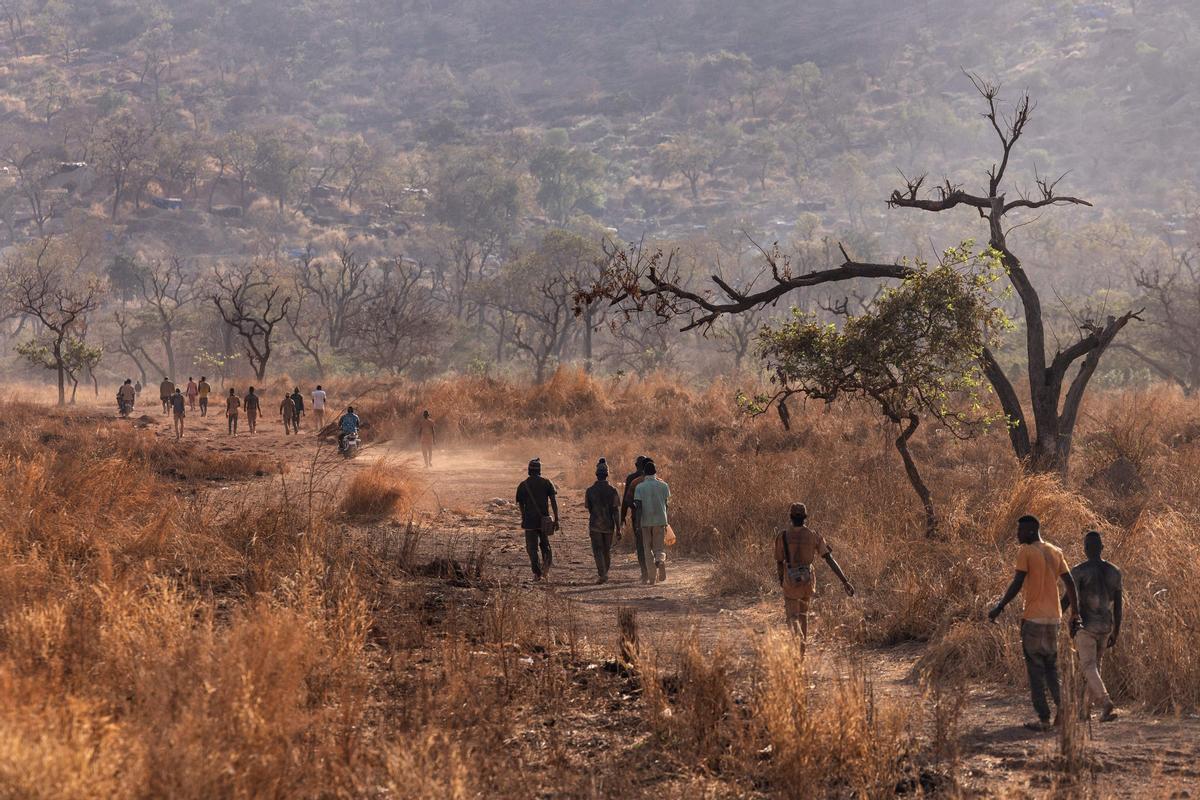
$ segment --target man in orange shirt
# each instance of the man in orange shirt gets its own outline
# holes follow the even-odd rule
[[[1073,638],[1080,625],[1079,606],[1076,585],[1061,550],[1040,538],[1040,524],[1036,517],[1027,515],[1019,518],[1017,528],[1018,550],[1015,575],[1005,594],[987,615],[993,623],[1018,593],[1024,591],[1024,610],[1021,626],[1021,639],[1029,677],[1032,703],[1039,719],[1038,723],[1028,723],[1026,727],[1041,731],[1051,730],[1051,717],[1046,695],[1048,689],[1057,710],[1061,709],[1060,686],[1057,664],[1057,639],[1061,616],[1059,581],[1064,585],[1071,614],[1069,631]]]

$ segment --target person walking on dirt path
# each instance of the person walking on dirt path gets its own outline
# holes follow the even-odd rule
[[[234,388],[230,388],[226,401],[226,412],[228,432],[231,435],[236,436],[238,426],[239,410],[242,404],[241,399],[237,396]]]
[[[246,413],[248,429],[251,434],[256,433],[256,423],[261,410],[260,396],[256,394],[253,386],[250,386],[243,401],[243,407]]]
[[[1116,645],[1122,623],[1123,607],[1122,573],[1117,567],[1102,557],[1104,547],[1102,537],[1098,531],[1092,530],[1085,534],[1083,543],[1087,560],[1071,568],[1071,576],[1076,584],[1083,627],[1075,635],[1074,642],[1085,684],[1081,707],[1081,718],[1089,720],[1091,707],[1098,706],[1102,709],[1099,721],[1108,722],[1117,717],[1116,709],[1101,677],[1101,666],[1105,652]],[[1059,606],[1064,610],[1069,606],[1069,596],[1063,595]]]
[[[168,378],[164,377],[160,385],[160,400],[162,404],[164,416],[170,412],[171,398],[174,393],[176,388],[173,382]]]
[[[600,458],[596,468],[596,482],[585,491],[585,505],[589,513],[589,534],[593,556],[596,564],[598,578],[597,584],[606,584],[611,564],[611,555],[614,539],[619,540],[621,535],[620,495],[609,482],[609,468],[605,458]]]
[[[198,386],[193,379],[193,378],[189,376],[185,392],[188,402],[189,410],[195,411],[196,409],[198,394]]]
[[[211,387],[208,383],[206,377],[202,376],[197,386],[200,410],[200,416],[205,417],[207,413],[209,401],[209,397],[211,393]]]
[[[1024,611],[1021,624],[1021,640],[1030,683],[1031,700],[1038,717],[1037,723],[1026,723],[1027,728],[1045,732],[1052,728],[1050,708],[1046,696],[1048,690],[1057,710],[1061,713],[1060,683],[1057,662],[1057,643],[1062,610],[1057,586],[1060,580],[1064,586],[1071,614],[1068,631],[1073,638],[1080,625],[1079,601],[1075,582],[1060,549],[1041,539],[1039,520],[1028,514],[1017,521],[1018,550],[1014,577],[1004,595],[987,615],[994,624],[1007,605],[1020,593],[1024,591]],[[1054,725],[1061,721],[1056,713]]]
[[[294,424],[297,435],[299,432],[301,417],[305,415],[303,397],[300,392],[299,387],[295,387],[291,397],[295,406]]]
[[[517,486],[515,500],[520,509],[526,545],[535,582],[548,580],[554,560],[549,537],[560,528],[559,513],[556,496],[557,492],[553,483],[541,475],[542,467],[540,459],[536,458],[528,463],[528,478]]]
[[[135,382],[134,387],[135,397],[140,397],[140,393],[142,390],[142,385],[139,379],[138,381]]]
[[[126,379],[117,392],[119,410],[121,417],[127,417],[134,409],[136,401],[136,392],[132,384],[131,379]]]
[[[636,487],[645,476],[644,465],[648,458],[640,454],[635,460],[636,471],[625,478],[621,512],[621,521],[623,526],[628,517],[632,516],[631,524],[633,533],[634,544],[641,571],[642,583],[648,582],[650,575],[643,545],[643,534],[634,499],[634,494]]]
[[[647,564],[654,563],[654,572],[648,571],[645,582],[649,584],[666,581],[666,557],[665,542],[668,520],[668,506],[670,495],[669,485],[657,477],[657,468],[653,460],[647,459],[643,466],[644,478],[638,482],[634,491],[635,513],[642,529],[642,546]]]
[[[323,389],[321,385],[317,385],[315,390],[311,393],[312,405],[316,434],[319,435],[323,429],[325,424],[324,418],[325,406],[327,399],[327,394]]]
[[[813,566],[818,557],[822,557],[841,582],[847,595],[853,597],[856,592],[833,555],[832,549],[823,536],[807,526],[808,511],[804,503],[793,503],[789,509],[791,528],[779,531],[774,544],[774,551],[779,581],[783,590],[786,620],[792,632],[800,637],[802,656],[805,651],[808,639],[810,605],[817,590]]]
[[[285,390],[285,394],[280,404],[280,413],[286,435],[290,435],[294,430],[298,434],[298,428],[296,406],[293,398]]]
[[[173,414],[173,420],[175,435],[177,440],[182,439],[184,432],[185,404],[185,399],[180,389],[176,388],[174,392],[169,399]]]
[[[432,467],[433,450],[436,437],[436,433],[435,424],[431,418],[430,411],[425,410],[419,423],[418,430],[424,463],[426,468]]]

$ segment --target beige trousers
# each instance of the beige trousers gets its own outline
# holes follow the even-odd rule
[[[1074,638],[1075,647],[1079,658],[1080,667],[1086,682],[1085,699],[1092,704],[1103,705],[1109,702],[1110,698],[1100,672],[1101,665],[1109,634],[1092,632],[1081,628]]]
[[[643,526],[642,530],[643,534],[642,539],[645,556],[647,564],[664,564],[666,560],[666,553],[665,542],[666,526]]]

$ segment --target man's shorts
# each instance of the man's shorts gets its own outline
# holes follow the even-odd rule
[[[809,614],[811,597],[795,598],[785,597],[785,613],[788,620],[805,618]]]

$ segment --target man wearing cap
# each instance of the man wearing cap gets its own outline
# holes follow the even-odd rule
[[[585,492],[585,505],[589,513],[589,532],[592,550],[597,569],[599,584],[606,584],[611,563],[611,553],[614,537],[619,540],[621,520],[618,491],[609,483],[609,468],[605,458],[600,458],[596,468],[596,482]]]
[[[1101,676],[1101,664],[1106,650],[1115,647],[1121,628],[1123,609],[1122,573],[1117,567],[1102,557],[1104,547],[1101,534],[1093,529],[1084,535],[1084,549],[1088,559],[1070,570],[1076,585],[1082,625],[1073,639],[1085,681],[1081,715],[1086,719],[1090,718],[1090,707],[1098,706],[1102,709],[1100,722],[1108,722],[1117,717],[1114,705]],[[1069,596],[1063,593],[1059,607],[1065,611],[1069,606]]]
[[[645,476],[644,465],[648,458],[640,454],[635,461],[636,470],[625,479],[621,511],[621,520],[622,526],[632,511],[632,527],[635,547],[641,571],[642,583],[648,582],[649,577],[649,571],[643,547],[642,530],[635,505],[634,494],[636,487]]]
[[[669,523],[668,514],[668,506],[670,495],[669,485],[657,477],[657,468],[653,460],[646,460],[643,465],[644,478],[638,482],[634,490],[635,515],[642,528],[642,547],[647,565],[654,564],[653,570],[648,570],[644,581],[649,584],[666,581],[666,553],[665,546],[666,530]]]
[[[823,536],[807,526],[807,509],[803,503],[793,503],[790,508],[791,527],[778,533],[775,543],[775,555],[779,580],[783,589],[787,622],[793,633],[800,634],[802,654],[807,643],[809,609],[816,587],[813,565],[817,557],[822,557],[842,583],[847,595],[853,597],[855,590],[834,558],[831,548]]]
[[[528,478],[518,485],[515,500],[520,509],[527,550],[535,582],[539,582],[548,579],[553,560],[549,536],[559,529],[559,512],[556,499],[556,490],[552,482],[542,477],[540,459],[535,458],[528,464]],[[553,508],[553,517],[549,512]]]

